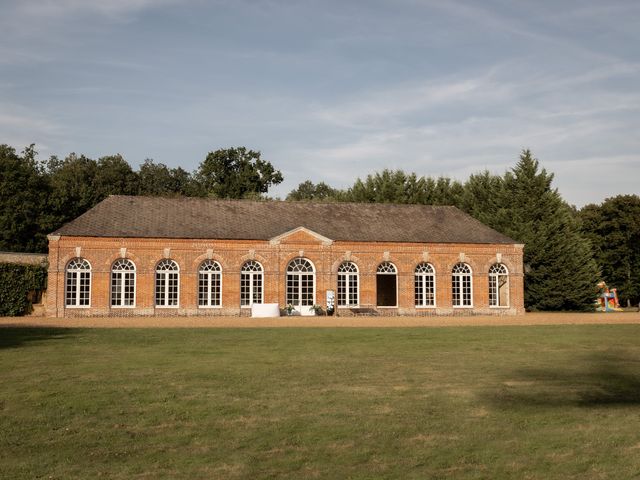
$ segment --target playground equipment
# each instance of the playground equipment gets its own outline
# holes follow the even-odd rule
[[[616,288],[609,289],[604,281],[602,281],[597,284],[599,290],[599,294],[597,299],[595,303],[596,305],[596,311],[605,312],[618,311],[622,311],[619,304]]]

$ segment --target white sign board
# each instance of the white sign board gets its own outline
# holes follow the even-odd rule
[[[335,299],[335,291],[331,290],[327,290],[326,293],[326,303],[327,309],[331,309],[334,307]]]

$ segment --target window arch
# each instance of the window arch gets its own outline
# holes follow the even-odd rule
[[[86,259],[77,257],[69,261],[65,270],[65,307],[90,307],[91,280],[91,265]]]
[[[315,305],[315,269],[312,263],[308,260],[304,258],[295,258],[289,262],[287,267],[286,284],[286,303],[298,307],[307,306],[309,307]]]
[[[255,303],[262,303],[263,293],[263,267],[258,261],[250,260],[243,265],[241,271],[241,306],[249,306]]]
[[[111,307],[135,307],[136,275],[136,268],[134,263],[130,260],[122,258],[114,262],[111,269]]]
[[[357,266],[352,262],[344,262],[339,266],[337,280],[338,280],[337,291],[338,303],[336,304],[340,307],[355,307],[359,305],[359,274]]]
[[[415,304],[416,307],[431,307],[435,306],[435,272],[434,268],[431,264],[423,262],[417,265],[414,272]]]
[[[396,274],[397,272],[395,265],[390,262],[383,262],[378,266],[377,271],[378,274]]]
[[[377,306],[384,307],[397,307],[397,269],[391,262],[385,261],[378,266],[376,274],[376,288]]]
[[[179,267],[177,263],[170,259],[163,259],[156,267],[155,301],[156,307],[166,308],[167,307],[179,307]]]
[[[498,263],[491,266],[489,270],[489,303],[490,307],[509,307],[509,273],[507,267],[503,264]]]
[[[452,303],[454,307],[473,307],[472,277],[472,271],[469,265],[465,263],[457,263],[452,270]]]
[[[206,260],[199,266],[198,285],[198,307],[221,307],[222,274],[222,268],[218,262],[211,260]]]

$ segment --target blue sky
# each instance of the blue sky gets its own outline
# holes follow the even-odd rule
[[[18,148],[35,142],[41,156],[83,153],[93,158],[120,152],[135,168],[147,158],[193,171],[210,150],[241,145],[257,150],[283,172],[286,182],[270,192],[281,197],[307,178],[341,187],[382,168],[400,168],[417,174],[465,179],[469,174],[486,169],[500,174],[514,165],[522,148],[530,148],[546,169],[556,174],[555,184],[568,202],[581,206],[621,193],[640,193],[640,3],[636,1],[418,1],[306,1],[0,0],[0,141]]]

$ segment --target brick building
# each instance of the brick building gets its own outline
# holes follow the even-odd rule
[[[515,314],[523,312],[523,246],[495,231],[453,207],[412,205],[317,203],[270,201],[264,202],[182,198],[112,196],[49,236],[49,267],[47,313],[52,316],[123,315],[249,315],[253,303],[291,304],[301,314],[313,313],[312,306],[334,302],[339,316],[368,311],[389,315],[472,314]]]

